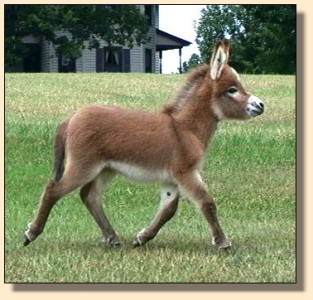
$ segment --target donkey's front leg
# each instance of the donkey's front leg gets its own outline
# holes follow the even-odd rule
[[[178,189],[176,185],[163,185],[161,189],[161,200],[159,208],[157,213],[150,225],[139,232],[136,236],[133,241],[133,245],[136,247],[144,244],[150,240],[154,238],[163,225],[171,219],[174,215],[177,209],[179,197]]]
[[[180,189],[186,193],[187,195],[191,197],[200,209],[208,223],[211,229],[213,237],[211,242],[219,248],[217,249],[227,249],[231,247],[231,242],[226,238],[220,225],[218,219],[216,211],[216,207],[214,202],[212,198],[208,193],[207,188],[203,182],[200,175],[198,171],[195,171],[190,173],[186,173],[178,178]]]

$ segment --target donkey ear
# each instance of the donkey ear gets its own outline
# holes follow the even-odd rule
[[[215,44],[210,64],[210,73],[211,79],[215,80],[219,78],[223,69],[224,65],[227,64],[229,56],[229,44],[228,40],[222,40],[224,41],[219,41]]]

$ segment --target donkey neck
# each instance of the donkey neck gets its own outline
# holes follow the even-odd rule
[[[212,112],[211,107],[210,98],[211,100],[211,93],[208,89],[200,86],[199,88],[189,101],[186,101],[184,105],[178,113],[177,111],[175,118],[179,126],[195,135],[201,143],[204,149],[206,149],[210,140],[214,133],[217,127],[218,120]]]

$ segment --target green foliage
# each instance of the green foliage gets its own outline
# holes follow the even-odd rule
[[[145,41],[148,27],[146,17],[133,5],[5,5],[5,62],[6,66],[13,66],[18,62],[23,50],[21,40],[24,36],[31,35],[38,37],[43,37],[54,45],[57,52],[65,56],[72,58],[78,58],[81,54],[81,49],[86,47],[91,48],[98,47],[100,39],[106,40],[109,44],[119,44],[126,45],[130,47]],[[58,31],[70,33],[70,37],[65,34],[57,37],[56,33]],[[84,45],[84,41],[88,41],[88,45]]]
[[[159,233],[156,238],[143,247],[133,249],[131,243],[133,236],[151,221],[158,206],[158,186],[135,184],[117,176],[103,196],[106,213],[124,245],[120,250],[101,244],[101,232],[81,202],[77,191],[65,197],[53,208],[44,232],[36,241],[26,248],[22,246],[21,235],[33,216],[44,186],[51,175],[53,137],[58,123],[80,107],[93,103],[114,104],[137,109],[156,110],[173,95],[185,77],[180,75],[90,73],[63,74],[59,73],[21,74],[6,74],[5,87],[5,226],[5,282],[152,282],[218,283],[225,282],[295,283],[296,279],[296,243],[295,136],[295,76],[269,75],[241,75],[243,81],[249,90],[264,100],[266,109],[263,115],[248,121],[226,121],[220,123],[205,160],[202,175],[216,201],[219,217],[225,232],[233,243],[233,249],[226,253],[217,251],[210,243],[211,235],[204,219],[192,203],[182,198],[176,215]]]
[[[197,39],[201,55],[204,61],[209,59],[208,55],[211,53],[211,47],[217,39],[231,38],[233,56],[231,56],[231,61],[232,65],[237,71],[247,73],[269,73],[294,74],[296,65],[296,5],[209,5],[202,10],[200,20],[196,25]]]
[[[201,58],[198,54],[194,53],[193,53],[190,58],[188,62],[183,62],[183,73],[189,72],[187,71],[197,66],[202,63],[203,63]]]

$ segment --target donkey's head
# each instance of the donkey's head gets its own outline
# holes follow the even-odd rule
[[[219,120],[227,118],[242,119],[258,116],[264,112],[264,103],[257,97],[252,95],[245,90],[241,83],[238,73],[228,65],[229,51],[229,42],[226,40],[216,42],[213,52],[210,64],[209,76],[212,82],[213,89],[212,106],[212,111]]]

